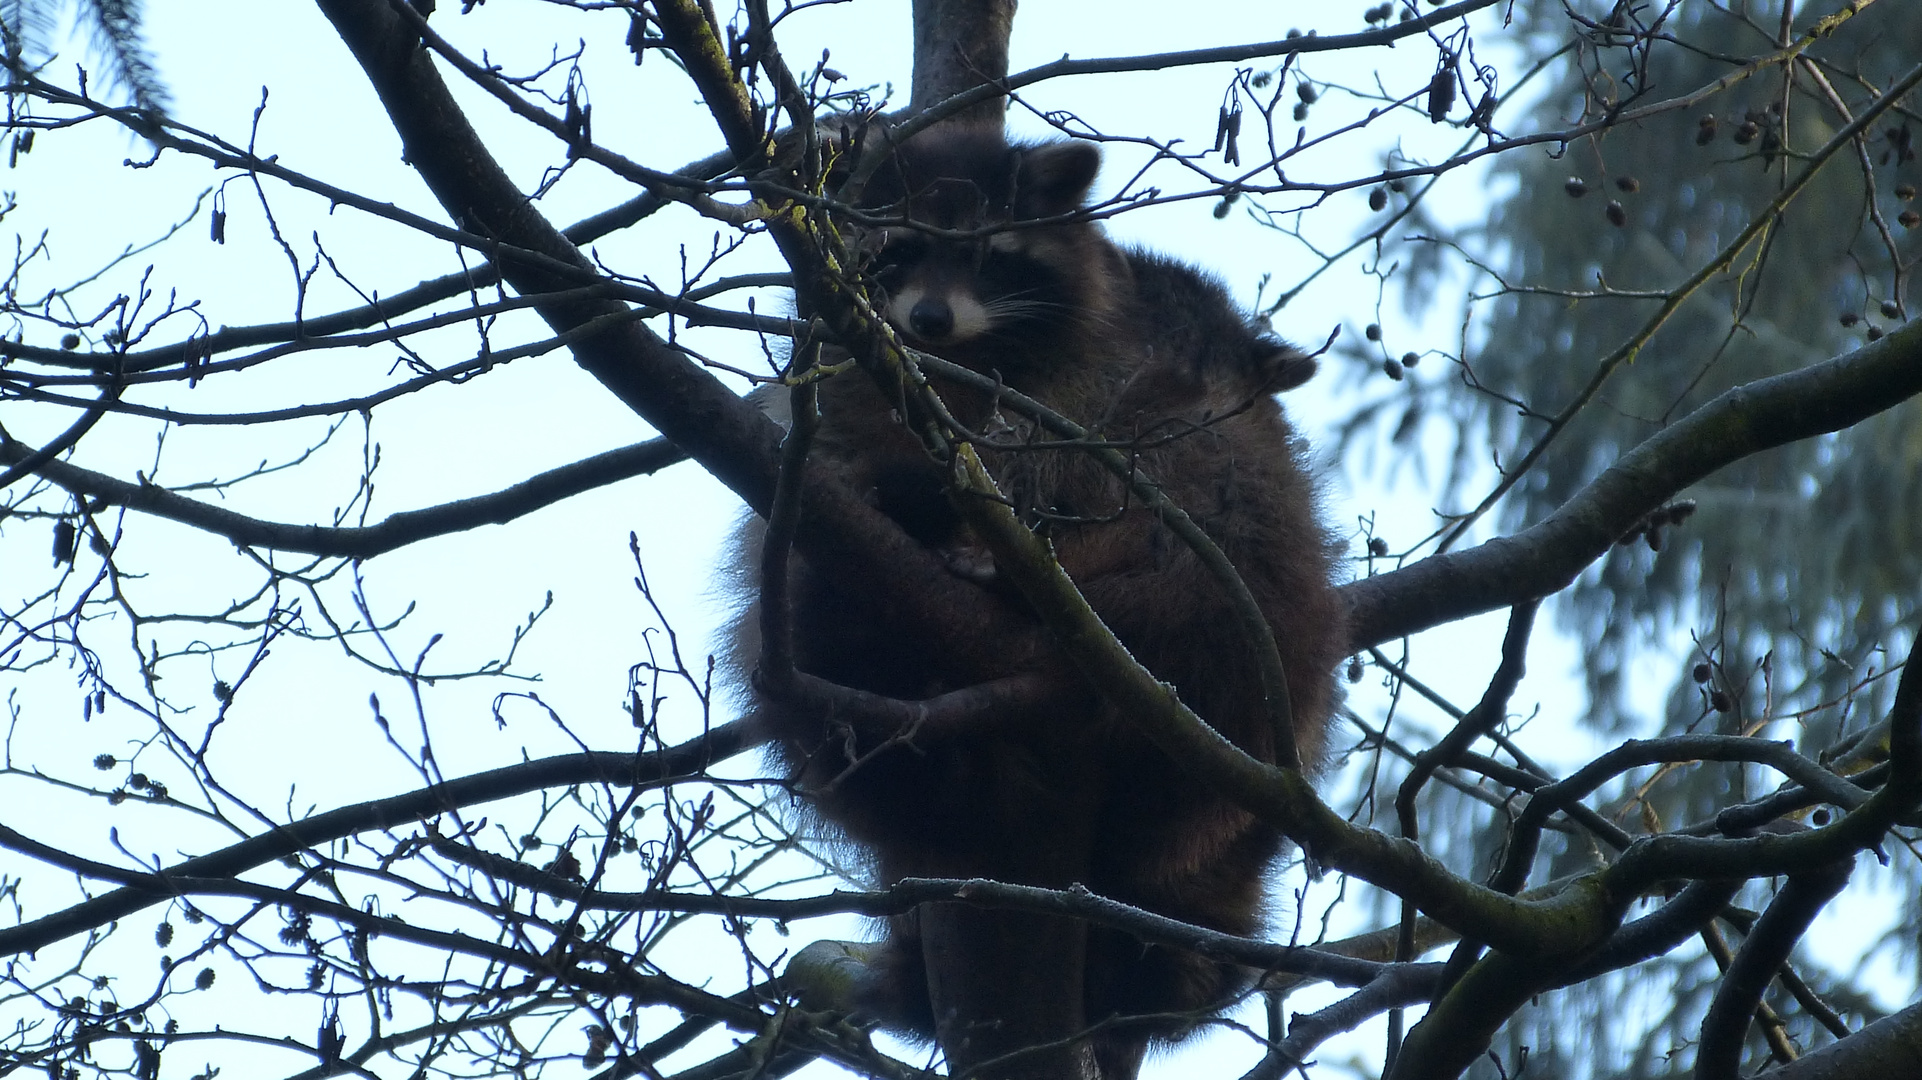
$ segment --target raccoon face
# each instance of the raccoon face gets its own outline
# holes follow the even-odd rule
[[[885,317],[910,343],[983,370],[1022,367],[1031,354],[1054,350],[1106,301],[1109,246],[1094,225],[1084,223],[1026,224],[1071,213],[1083,203],[1099,166],[1099,151],[1088,143],[1007,144],[997,131],[962,129],[932,130],[896,149],[871,182],[862,202],[880,213],[904,217],[908,223],[875,230],[863,243],[873,254],[868,266]],[[931,230],[977,234],[963,239],[936,235]]]
[[[935,351],[1000,338],[1031,340],[1076,317],[1081,296],[1073,276],[1077,268],[1049,261],[1047,249],[1019,232],[998,233],[979,242],[944,242],[907,228],[890,229],[870,269],[882,294],[882,313],[895,328],[913,342]]]

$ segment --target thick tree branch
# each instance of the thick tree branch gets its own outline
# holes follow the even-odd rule
[[[1835,359],[1733,388],[1637,446],[1545,520],[1514,535],[1490,540],[1475,548],[1430,557],[1405,568],[1351,583],[1341,589],[1351,604],[1354,645],[1358,649],[1561,590],[1648,513],[1716,470],[1763,450],[1847,428],[1922,393],[1922,323],[1914,323]]]
[[[1696,1065],[1696,1080],[1735,1080],[1740,1075],[1741,1053],[1750,1024],[1770,984],[1812,922],[1847,883],[1856,860],[1852,857],[1808,873],[1792,874],[1750,932],[1718,988],[1702,1026]]]
[[[513,184],[457,106],[416,35],[385,0],[317,0],[372,83],[404,145],[405,154],[452,218],[519,251],[538,252],[538,261],[502,260],[505,279],[523,295],[547,294],[563,283],[549,267],[561,264],[593,273],[593,265],[546,220]],[[940,628],[944,638],[961,645],[943,655],[961,684],[1027,669],[1045,645],[1025,620],[991,603],[982,590],[949,574],[939,560],[842,484],[811,472],[797,542],[819,571],[884,598],[901,624]],[[771,502],[778,465],[779,427],[645,327],[624,320],[574,345],[574,355],[584,369],[754,508],[765,514]],[[697,4],[663,3],[663,26],[686,36],[686,59],[705,91],[736,157],[751,162],[764,152],[764,137],[750,101],[726,72],[727,61]],[[540,314],[559,333],[623,309],[617,300],[583,300],[539,305]],[[818,267],[819,255],[805,250],[791,226],[771,218],[770,231],[796,266]],[[796,284],[804,299],[816,287],[812,277]]]
[[[402,142],[405,155],[455,222],[512,248],[536,253],[546,262],[574,267],[586,278],[598,277],[598,270],[520,193],[464,116],[414,35],[384,0],[319,0],[319,6],[362,66]],[[625,403],[755,506],[764,508],[771,497],[778,429],[755,409],[646,328],[631,322],[615,322],[599,335],[574,345],[576,360]],[[624,306],[612,299],[571,299],[542,303],[537,310],[556,332],[564,332],[602,316],[622,314]],[[546,266],[508,257],[501,265],[505,278],[521,295],[553,293],[578,281],[562,280]]]
[[[1896,1077],[1922,1075],[1922,1003],[1918,1003],[1866,1026],[1843,1040],[1771,1070],[1767,1075],[1772,1080],[1889,1080]]]
[[[915,62],[909,111],[920,112],[956,94],[1006,79],[1009,43],[1016,9],[1016,0],[915,0],[913,8]],[[993,95],[957,115],[963,121],[1000,124],[1005,111],[1005,100]]]

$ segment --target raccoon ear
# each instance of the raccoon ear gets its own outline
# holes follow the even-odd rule
[[[1078,209],[1085,201],[1100,166],[1100,149],[1092,143],[1077,141],[1061,141],[1024,148],[1018,151],[1015,172],[1015,197],[1013,209],[1017,218],[1026,219],[1057,216]]]
[[[1278,393],[1294,389],[1308,382],[1317,371],[1317,360],[1303,354],[1293,346],[1270,338],[1264,338],[1265,342],[1272,344],[1272,349],[1261,358],[1260,365],[1266,375],[1265,383],[1267,393]]]

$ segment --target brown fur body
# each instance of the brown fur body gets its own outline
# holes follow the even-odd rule
[[[1217,282],[1182,264],[1118,249],[1091,223],[1059,223],[941,241],[899,226],[884,230],[872,268],[892,321],[911,344],[1000,379],[1115,442],[1136,442],[1140,464],[1227,552],[1275,629],[1289,683],[1299,755],[1310,770],[1323,761],[1335,666],[1346,648],[1343,609],[1331,586],[1333,551],[1297,441],[1271,394],[1304,381],[1314,364],[1286,344],[1253,330]],[[1198,783],[1087,688],[1064,707],[876,749],[836,720],[773,700],[761,703],[781,763],[825,820],[871,855],[880,884],[911,876],[978,877],[1058,888],[1074,884],[1172,918],[1243,935],[1262,928],[1266,873],[1283,844],[1277,832]],[[938,1037],[955,1070],[1039,1043],[1064,1040],[1111,1016],[1187,1012],[1189,1017],[1111,1026],[1078,1045],[1018,1056],[988,1076],[1131,1078],[1150,1042],[1174,1040],[1246,982],[1238,968],[1078,922],[940,903],[894,921],[870,988],[870,1008],[890,1025]],[[939,387],[960,422],[992,436],[982,455],[1026,521],[1044,525],[1063,566],[1128,649],[1224,736],[1263,761],[1275,759],[1251,650],[1237,632],[1226,596],[1192,552],[1085,452],[1024,448],[1033,425],[976,390]],[[963,129],[925,134],[882,166],[863,200],[925,225],[965,230],[1061,215],[1081,204],[1099,159],[1086,144],[1007,145],[998,133]],[[840,470],[913,537],[980,569],[942,485],[944,467],[927,456],[873,380],[854,371],[823,382],[811,466]],[[797,666],[839,684],[914,701],[958,688],[932,659],[943,646],[893,623],[864,596],[830,587],[795,557],[792,588]],[[734,666],[750,671],[760,648],[752,609],[740,619]],[[996,600],[1022,610],[1022,600],[989,579]]]

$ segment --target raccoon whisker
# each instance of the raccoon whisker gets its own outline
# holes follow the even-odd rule
[[[992,318],[1012,317],[1016,318],[1039,319],[1064,313],[1081,314],[1074,306],[1054,301],[1034,300],[1023,300],[1011,298],[998,298],[982,304],[984,311]]]

